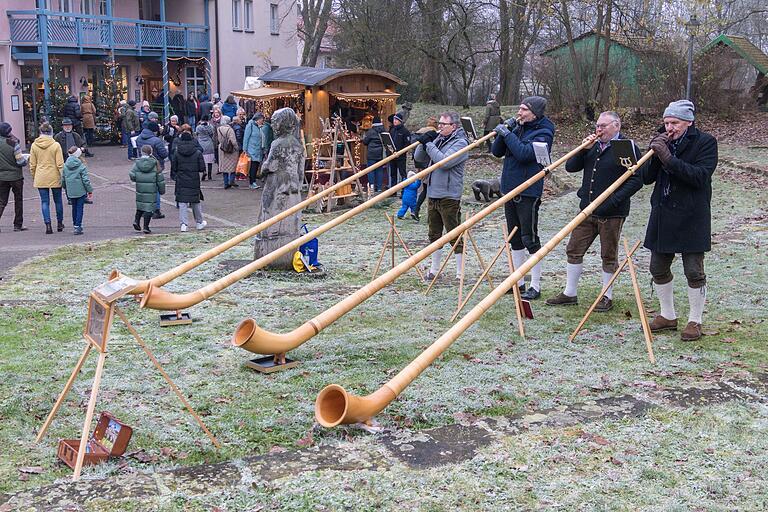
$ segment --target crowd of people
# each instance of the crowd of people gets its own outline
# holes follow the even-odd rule
[[[190,95],[182,115],[172,115],[166,125],[159,125],[159,115],[152,111],[148,102],[121,101],[116,111],[116,118],[128,159],[133,163],[128,175],[136,184],[136,211],[133,228],[150,235],[150,220],[165,218],[161,210],[161,197],[165,192],[166,160],[170,165],[170,179],[176,183],[175,198],[179,211],[180,230],[185,233],[189,228],[188,209],[192,209],[197,230],[203,230],[207,224],[203,216],[201,182],[214,179],[213,169],[223,177],[223,189],[239,187],[238,181],[248,180],[251,190],[259,189],[261,163],[268,154],[273,137],[269,118],[258,111],[248,120],[244,109],[238,106],[231,95],[223,103],[216,93],[212,102],[203,94],[200,103]],[[89,149],[94,139],[95,109],[88,95],[79,101],[73,95],[64,106],[61,131],[55,134],[51,122],[45,121],[39,127],[39,135],[32,144],[28,155],[22,154],[20,141],[13,135],[10,123],[0,123],[0,216],[12,192],[15,206],[14,231],[23,231],[27,229],[23,224],[23,167],[28,164],[33,183],[41,198],[41,210],[46,234],[52,234],[51,198],[54,204],[57,233],[65,230],[63,190],[72,209],[73,235],[83,235],[84,205],[92,202],[93,191],[84,157],[93,156]]]

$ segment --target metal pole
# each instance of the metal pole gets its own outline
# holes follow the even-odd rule
[[[163,41],[162,56],[163,94],[163,124],[168,123],[170,114],[168,96],[169,98],[169,89],[168,85],[169,77],[168,73],[167,36],[166,16],[165,7],[165,0],[160,0],[160,16],[162,24],[162,43]]]
[[[690,100],[691,98],[692,69],[693,49],[693,32],[689,36],[688,61],[687,77],[686,94],[686,99]]]
[[[38,13],[43,12],[37,15],[42,65],[44,93],[44,113],[46,120],[50,122],[50,112],[51,108],[50,95],[50,75],[49,64],[48,41],[48,20],[47,11],[44,2],[38,0]]]

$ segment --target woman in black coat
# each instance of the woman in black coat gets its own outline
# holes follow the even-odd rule
[[[207,224],[203,217],[201,202],[203,198],[201,190],[201,174],[206,171],[206,167],[199,144],[192,136],[191,132],[185,128],[174,144],[175,149],[171,159],[171,171],[172,177],[175,181],[175,197],[179,207],[179,218],[182,233],[188,230],[188,207],[192,207],[197,229],[202,230]]]

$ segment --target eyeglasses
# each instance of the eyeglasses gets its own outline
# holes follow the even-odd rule
[[[603,129],[615,123],[617,121],[610,121],[612,122],[601,124],[596,124],[595,127],[599,129]]]
[[[455,124],[453,123],[448,123],[438,122],[437,125],[438,127],[445,126],[450,126]]]

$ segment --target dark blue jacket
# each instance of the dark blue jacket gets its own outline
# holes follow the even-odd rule
[[[532,142],[545,142],[551,152],[556,127],[546,116],[513,128],[505,137],[497,136],[494,140],[491,151],[494,156],[504,157],[503,169],[501,179],[501,190],[504,195],[512,190],[544,168],[537,162]],[[541,197],[543,190],[543,180],[540,180],[520,194],[521,196],[536,197]]]
[[[161,171],[164,168],[164,162],[168,155],[168,151],[163,141],[155,135],[155,133],[147,128],[144,128],[137,138],[137,149],[140,153],[142,145],[150,145],[153,149],[153,156],[159,163]]]

